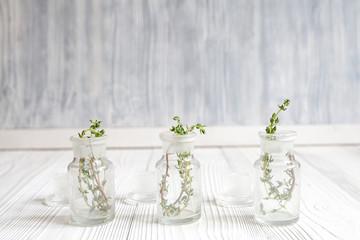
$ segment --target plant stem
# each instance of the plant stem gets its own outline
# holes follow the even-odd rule
[[[183,158],[181,154],[179,154],[180,161],[179,167],[180,171],[184,171],[184,176],[182,177],[184,182],[182,189],[177,199],[171,204],[166,204],[168,200],[165,200],[164,193],[166,186],[167,181],[166,180],[169,175],[168,173],[169,169],[169,155],[170,154],[166,153],[166,168],[165,173],[163,176],[162,180],[160,194],[161,192],[161,206],[163,207],[164,211],[164,215],[172,214],[173,215],[177,215],[188,206],[190,195],[191,197],[191,179],[188,186],[188,178],[190,175],[190,170],[192,169],[188,169],[186,168],[190,165],[185,160],[184,162],[184,168],[183,165]],[[187,197],[183,202],[184,205],[181,209],[180,207],[182,199],[184,193],[186,193]],[[179,206],[175,207],[176,204],[179,204]],[[193,155],[192,158],[193,160]]]
[[[81,162],[81,157],[79,160],[79,185],[80,191],[83,197],[86,204],[91,208],[92,206],[88,203],[87,198],[85,192],[82,188],[82,186],[81,181],[82,183],[81,176],[82,165]]]
[[[277,115],[283,110],[280,108],[273,118],[276,119]],[[270,132],[272,132],[273,128],[275,125],[276,124],[270,124]]]
[[[179,200],[180,202],[180,200],[182,196],[185,191],[187,185],[186,181],[184,181],[184,185],[181,192],[180,193],[179,197],[177,199],[173,204],[174,206]],[[185,171],[185,175],[184,179],[187,179],[187,173],[188,175],[187,171]]]
[[[166,186],[166,179],[168,175],[169,163],[168,157],[168,153],[166,153],[166,171],[162,181],[161,194],[161,198],[162,202],[165,201],[164,196],[164,190]]]
[[[93,162],[94,158],[93,160],[89,159],[92,171],[96,182],[99,190],[102,194],[106,202],[108,201],[106,196],[99,181],[94,169]]]
[[[290,199],[291,199],[293,190],[294,190],[296,184],[295,181],[295,176],[294,169],[291,169],[290,172],[291,188],[290,186],[289,190],[285,196],[282,196],[285,194],[280,194],[278,190],[277,191],[278,192],[269,192],[267,185],[268,184],[270,188],[271,189],[276,188],[277,190],[279,186],[275,187],[273,183],[271,181],[272,176],[268,173],[267,172],[269,168],[269,162],[271,158],[268,153],[265,153],[264,157],[263,158],[263,171],[264,173],[263,178],[264,188],[267,196],[266,199],[269,200],[274,200],[279,201],[280,207],[281,208],[274,209],[271,211],[264,211],[263,214],[266,214],[270,212],[275,212],[283,208],[285,208],[285,206]],[[294,162],[294,157],[290,154],[288,154],[289,158],[291,162]],[[286,201],[285,202],[281,204],[282,201]]]
[[[107,204],[108,204],[108,200],[105,194],[99,181],[99,177],[96,173],[94,169],[94,167],[92,163],[93,161],[91,160],[95,160],[95,155],[94,157],[93,149],[90,141],[91,155],[92,153],[92,159],[89,159],[91,164],[91,166],[95,180],[97,183],[98,188],[99,190],[102,194]],[[105,174],[104,175],[105,177]]]
[[[111,207],[108,201],[108,199],[104,191],[104,187],[103,187],[106,182],[106,168],[104,168],[104,180],[102,184],[100,181],[100,172],[97,170],[98,168],[92,147],[91,142],[90,143],[91,153],[91,157],[84,158],[80,158],[79,163],[79,178],[78,176],[79,184],[79,190],[81,193],[87,206],[90,207],[91,211],[97,208],[102,211],[107,211]],[[87,196],[88,190],[92,192],[93,197],[92,204],[93,205],[89,204]],[[89,188],[84,190],[82,186],[82,180]],[[85,165],[87,165],[87,169],[86,170]],[[87,160],[87,164],[85,164]]]

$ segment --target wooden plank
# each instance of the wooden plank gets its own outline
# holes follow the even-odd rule
[[[82,239],[235,239],[360,239],[360,206],[359,161],[360,147],[330,146],[332,147],[297,147],[295,153],[297,159],[302,165],[301,206],[301,215],[298,223],[287,227],[272,227],[257,224],[253,217],[253,208],[223,207],[216,205],[215,198],[220,188],[222,175],[220,171],[221,165],[228,164],[234,169],[251,170],[253,162],[259,157],[259,148],[203,148],[196,150],[196,157],[201,161],[202,177],[203,207],[201,220],[194,224],[179,226],[167,226],[159,224],[156,219],[156,205],[129,205],[124,203],[124,197],[131,189],[131,177],[133,172],[139,170],[154,170],[155,162],[162,156],[161,149],[108,150],[108,156],[114,163],[116,175],[116,217],[114,221],[102,226],[85,228],[69,225],[69,213],[67,208],[46,207],[43,203],[52,174],[66,172],[66,166],[72,159],[72,151],[0,151],[0,182],[6,182],[0,193],[0,238],[26,239],[31,238],[44,239]]]
[[[0,130],[0,150],[13,149],[71,149],[70,136],[77,134],[81,130],[77,129],[22,129],[20,130]],[[340,144],[347,145],[360,145],[360,125],[295,125],[293,126],[281,126],[280,129],[289,129],[297,131],[298,135],[295,141],[296,145],[336,145]],[[198,136],[197,143],[197,147],[240,146],[259,146],[258,132],[263,130],[264,127],[256,126],[234,126],[230,127],[220,126],[210,126],[207,130],[207,134]],[[162,128],[110,128],[105,131],[109,135],[108,144],[108,148],[157,148],[162,145],[158,135],[163,131],[169,130],[164,127]]]

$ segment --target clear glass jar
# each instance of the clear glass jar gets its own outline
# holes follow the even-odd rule
[[[113,163],[106,158],[106,143],[107,137],[80,138],[76,136],[70,138],[73,145],[74,159],[68,166],[68,177],[70,188],[69,198],[71,222],[77,225],[88,226],[106,223],[114,219],[115,213],[115,198],[114,175]]]
[[[254,196],[254,205],[255,219],[260,223],[272,225],[287,225],[297,222],[299,218],[300,202],[300,165],[295,159],[293,153],[293,149],[296,132],[292,131],[279,131],[274,134],[267,134],[264,132],[259,132],[261,147],[261,155],[254,165],[255,169]]]
[[[171,131],[160,133],[160,138],[162,141],[164,154],[162,157],[156,164],[158,218],[160,223],[167,224],[181,224],[194,222],[201,218],[201,203],[202,199],[201,190],[201,185],[200,164],[194,157],[193,152],[196,135],[193,131],[186,135],[174,135]]]

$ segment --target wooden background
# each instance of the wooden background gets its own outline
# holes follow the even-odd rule
[[[209,125],[266,124],[269,116],[286,96],[292,100],[289,112],[280,117],[284,124],[360,123],[360,0],[344,0],[316,1],[311,0],[293,1],[227,0],[223,1],[187,0],[178,1],[150,0],[0,0],[0,128],[81,127],[88,124],[89,117],[103,120],[106,126],[161,126],[168,125],[172,116],[179,113],[188,122],[201,122]]]

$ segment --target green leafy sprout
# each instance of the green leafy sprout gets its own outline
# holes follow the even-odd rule
[[[163,210],[163,216],[171,216],[169,215],[177,216],[189,205],[190,199],[194,194],[194,190],[192,187],[192,181],[195,177],[191,175],[191,162],[194,158],[190,151],[186,151],[181,153],[177,153],[178,158],[177,163],[174,168],[178,169],[181,180],[181,191],[177,199],[172,203],[168,203],[168,199],[165,198],[165,195],[168,191],[169,185],[167,179],[169,176],[169,153],[166,153],[166,171],[162,178],[160,185],[160,190],[161,200],[160,204]],[[178,122],[177,126],[171,126],[170,131],[177,135],[186,135],[195,130],[195,128],[200,130],[200,134],[205,134],[206,132],[204,128],[207,126],[200,124],[193,125],[189,127],[186,124],[186,131],[182,124],[179,117],[175,116],[173,120]]]
[[[270,125],[266,127],[266,133],[269,134],[273,134],[275,133],[277,129],[276,126],[279,122],[278,114],[282,111],[284,111],[288,109],[285,107],[288,107],[290,103],[290,101],[289,99],[285,99],[282,105],[278,105],[279,109],[276,113],[273,113],[270,119]]]
[[[91,156],[87,157],[81,157],[79,160],[79,172],[78,179],[79,185],[78,189],[80,192],[86,204],[89,208],[90,213],[91,212],[97,209],[101,211],[106,212],[111,208],[109,201],[110,197],[107,197],[105,193],[105,186],[107,182],[106,177],[106,170],[107,168],[105,160],[100,156],[97,160],[95,157],[92,148],[90,141],[91,152]],[[96,121],[90,120],[92,124],[88,129],[84,130],[80,133],[78,133],[79,137],[81,138],[88,137],[86,138],[98,137],[102,137],[105,133],[104,129],[99,130],[101,121],[95,120]],[[98,160],[100,160],[102,166],[104,166],[103,174],[103,178],[101,179],[100,171],[98,168]],[[92,196],[91,203],[88,196]],[[89,136],[85,134],[90,133]]]
[[[174,119],[172,120],[177,121],[178,125],[176,126],[172,126],[172,128],[170,128],[170,131],[177,135],[186,135],[191,132],[194,131],[195,128],[200,130],[200,134],[205,134],[206,132],[204,128],[207,125],[203,125],[199,123],[195,125],[190,126],[186,125],[186,131],[184,128],[181,122],[179,117],[177,116],[176,116],[172,118]]]
[[[91,138],[93,136],[98,137],[102,137],[105,133],[104,129],[100,130],[99,131],[100,125],[102,121],[94,120],[90,120],[90,124],[91,122],[92,124],[88,129],[84,130],[80,133],[78,133],[78,136],[81,138],[88,137],[86,138]],[[86,136],[87,133],[89,133],[91,134]]]
[[[288,179],[283,179],[283,181],[277,181],[274,184],[273,180],[272,170],[269,165],[273,162],[272,156],[268,153],[264,153],[263,160],[263,165],[261,169],[263,170],[263,176],[259,178],[261,182],[263,182],[266,194],[266,197],[262,200],[274,200],[278,201],[279,207],[266,211],[264,208],[263,202],[260,203],[260,213],[263,215],[270,213],[274,213],[281,209],[286,208],[286,204],[292,197],[292,193],[294,189],[295,185],[295,175],[293,169],[288,169],[284,171]],[[282,105],[278,105],[279,109],[276,113],[273,113],[270,119],[270,125],[266,127],[266,134],[274,134],[277,130],[276,126],[279,122],[278,114],[282,111],[286,110],[290,103],[290,99],[285,99]],[[294,161],[292,154],[288,153],[287,156],[290,160],[290,161]],[[271,137],[267,140],[274,140],[276,139]]]
[[[106,171],[107,167],[104,168],[103,173],[103,179],[101,180],[100,172],[97,168],[96,158],[92,157],[87,158],[80,158],[79,163],[79,174],[78,179],[79,185],[78,189],[80,192],[86,204],[89,208],[90,213],[91,212],[97,209],[103,212],[107,212],[111,207],[109,203],[110,197],[107,197],[104,190],[107,182],[106,177]],[[102,165],[106,166],[105,161],[101,158],[100,158]],[[90,203],[88,197],[90,195],[92,196],[92,200]]]

